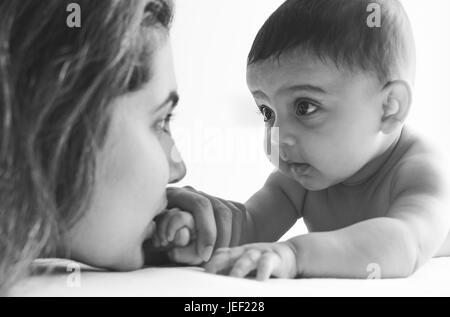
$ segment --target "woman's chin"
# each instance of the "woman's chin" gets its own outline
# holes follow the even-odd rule
[[[119,256],[113,256],[115,257],[98,255],[95,257],[86,257],[90,260],[77,259],[73,259],[79,261],[92,266],[109,270],[118,271],[134,271],[139,269],[143,267],[144,263],[144,256],[141,248],[137,248],[137,250],[131,253],[127,251],[127,254],[122,254]]]
[[[142,268],[144,264],[144,253],[143,253],[141,248],[139,246],[136,251],[129,255],[127,259],[123,259],[115,265],[115,270],[122,271],[132,271],[137,270]]]

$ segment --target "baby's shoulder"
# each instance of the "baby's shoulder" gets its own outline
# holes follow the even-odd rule
[[[438,149],[435,145],[424,137],[407,130],[401,144],[399,144],[400,154],[392,169],[393,177],[392,189],[395,191],[403,191],[410,189],[437,190],[443,188],[447,173],[447,164],[443,152]]]
[[[422,170],[427,171],[435,169],[439,170],[442,167],[444,159],[444,153],[434,144],[429,140],[422,136],[409,130],[405,130],[398,145],[400,154],[396,163],[397,167],[401,170],[421,167],[421,169],[415,172],[418,173]]]

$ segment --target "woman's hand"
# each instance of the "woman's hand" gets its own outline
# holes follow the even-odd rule
[[[235,277],[245,277],[256,271],[256,278],[262,281],[267,279],[271,276],[282,278],[294,278],[298,275],[297,268],[295,248],[288,242],[282,242],[278,243],[261,243],[249,244],[238,247],[217,249],[209,262],[205,266],[206,271],[210,273],[229,275]]]
[[[195,190],[191,187],[178,188],[172,187],[167,189],[168,208],[178,208],[189,213],[193,216],[195,223],[194,235],[196,236],[195,247],[196,257],[205,262],[209,260],[214,250],[220,248],[239,245],[246,225],[246,213],[244,204],[232,202],[217,198]],[[182,252],[188,252],[188,249]]]

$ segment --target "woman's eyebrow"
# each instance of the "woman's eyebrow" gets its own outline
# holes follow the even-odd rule
[[[176,91],[171,91],[168,96],[154,111],[155,112],[157,112],[164,108],[169,104],[171,104],[171,108],[174,109],[177,105],[179,101],[180,98],[178,92]]]

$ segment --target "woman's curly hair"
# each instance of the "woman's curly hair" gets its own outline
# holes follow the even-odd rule
[[[111,103],[116,97],[137,90],[152,78],[149,59],[159,44],[159,37],[167,35],[172,18],[173,6],[170,0],[20,0],[0,0],[0,294],[4,294],[19,279],[29,272],[31,262],[39,256],[51,256],[55,254],[61,235],[77,221],[88,205],[94,179],[96,154],[103,143],[108,130]],[[75,1],[81,7],[81,28],[71,28],[67,26],[67,6]]]

